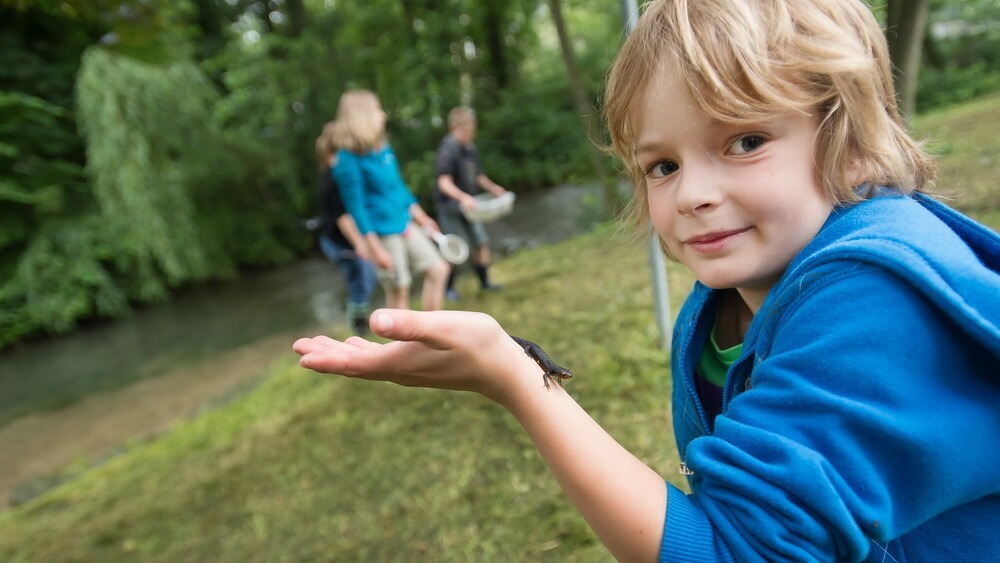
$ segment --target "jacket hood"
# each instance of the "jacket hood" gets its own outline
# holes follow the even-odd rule
[[[975,339],[1000,359],[1000,236],[986,227],[923,194],[915,193],[910,195],[880,195],[848,207],[837,208],[817,235],[795,258],[768,297],[762,310],[778,300],[777,296],[787,289],[785,281],[799,279],[803,272],[829,262],[844,260],[861,261],[877,265],[900,277],[926,296]]]

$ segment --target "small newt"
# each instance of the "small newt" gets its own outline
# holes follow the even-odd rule
[[[551,359],[538,344],[529,340],[513,336],[510,337],[521,346],[527,355],[533,359],[543,370],[543,383],[546,389],[549,387],[549,382],[550,378],[558,378],[562,380],[568,379],[573,377],[572,373],[567,369],[556,364]]]

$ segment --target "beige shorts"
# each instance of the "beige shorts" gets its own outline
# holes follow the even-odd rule
[[[381,243],[392,259],[393,266],[392,270],[377,269],[378,278],[386,291],[395,288],[412,286],[412,272],[423,272],[432,267],[443,260],[434,244],[422,230],[411,223],[403,234],[380,236]]]

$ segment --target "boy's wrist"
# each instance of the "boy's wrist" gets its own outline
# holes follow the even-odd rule
[[[510,411],[516,411],[532,393],[546,392],[543,382],[544,371],[535,361],[524,352],[523,348],[513,340],[507,337],[510,343],[505,349],[504,356],[508,360],[503,362],[500,372],[496,374],[496,389],[484,394]]]

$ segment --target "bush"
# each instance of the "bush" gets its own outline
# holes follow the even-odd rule
[[[497,107],[483,109],[479,115],[479,133],[477,139],[484,168],[492,178],[502,185],[515,190],[530,189],[553,185],[589,172],[587,140],[583,132],[581,122],[568,102],[569,96],[560,91],[545,91],[544,85],[537,85],[532,89],[504,92]],[[560,99],[564,102],[540,103],[539,98]]]
[[[970,100],[996,90],[1000,90],[1000,70],[990,68],[986,62],[980,61],[964,67],[950,66],[940,69],[929,66],[922,67],[917,93],[917,107],[922,112]]]

